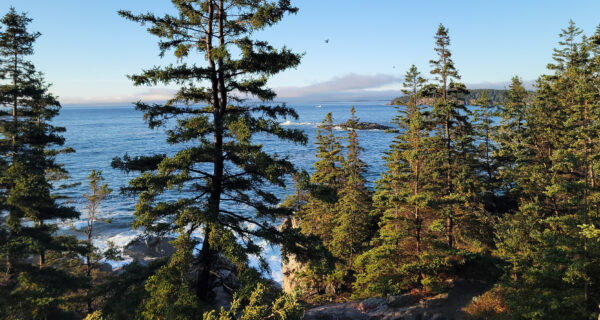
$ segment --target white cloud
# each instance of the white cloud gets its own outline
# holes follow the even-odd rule
[[[310,95],[313,94],[333,92],[359,90],[361,89],[374,88],[397,81],[398,79],[392,76],[383,74],[373,75],[367,75],[350,74],[340,77],[336,77],[330,80],[317,83],[305,86],[287,87],[280,87],[275,89],[279,96],[285,98],[291,98]]]
[[[151,102],[164,101],[170,99],[175,94],[177,90],[165,88],[151,88],[146,91],[119,96],[105,97],[78,97],[74,96],[66,97],[60,97],[59,100],[63,105],[75,104],[82,105],[107,104],[129,104],[141,100],[147,102]]]
[[[274,89],[280,99],[297,99],[302,98],[306,99],[315,98],[320,98],[330,96],[334,97],[341,96],[347,96],[358,97],[357,93],[365,91],[376,91],[378,89],[391,84],[401,82],[401,78],[387,74],[363,75],[351,73],[344,76],[332,78],[333,79],[304,86],[275,87]]]
[[[400,96],[403,78],[387,74],[368,75],[351,73],[344,76],[336,77],[329,80],[302,86],[295,86],[275,87],[274,90],[277,94],[277,101],[298,102],[344,102],[377,101],[387,102],[396,97]],[[96,105],[101,104],[118,104],[125,105],[141,100],[145,102],[158,102],[167,100],[173,96],[176,90],[169,88],[151,88],[145,91],[120,96],[106,97],[65,97],[60,99],[62,104]],[[467,87],[471,89],[507,89],[511,81],[493,82],[467,83]],[[524,81],[525,89],[534,90],[534,80]]]
[[[401,91],[403,78],[387,74],[366,75],[354,74],[348,74],[348,75],[317,83],[305,86],[289,87],[275,87],[274,89],[278,95],[277,100],[293,102],[303,101],[318,102],[347,102],[370,101],[389,101],[394,98],[402,95]],[[485,82],[466,84],[469,89],[507,89],[510,83],[510,80],[499,82]],[[530,90],[534,89],[533,85],[534,81],[524,81],[524,85],[526,89]]]

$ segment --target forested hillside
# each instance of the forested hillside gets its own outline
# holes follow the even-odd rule
[[[478,293],[461,312],[470,319],[597,319],[600,311],[600,30],[587,35],[572,22],[562,31],[546,72],[537,79],[535,92],[526,91],[520,78],[514,75],[507,90],[467,90],[453,56],[449,29],[440,23],[434,37],[429,71],[410,66],[404,77],[402,97],[385,133],[395,137],[383,158],[385,168],[375,182],[368,179],[363,146],[373,141],[360,140],[366,128],[351,105],[347,107],[351,117],[336,130],[335,114],[327,113],[317,130],[315,149],[306,148],[308,138],[303,130],[282,125],[285,120],[299,118],[293,107],[271,103],[277,94],[267,86],[268,78],[300,64],[302,55],[285,47],[277,48],[254,38],[298,10],[288,1],[172,0],[176,14],[118,12],[122,18],[140,25],[158,39],[158,54],[174,56],[176,63],[151,67],[128,77],[137,86],[171,86],[179,88],[165,103],[134,102],[149,130],[159,129],[176,152],[167,153],[151,146],[147,154],[115,154],[111,166],[131,180],[119,192],[135,201],[132,227],[145,233],[122,248],[108,242],[102,251],[91,241],[105,200],[113,193],[101,171],[92,170],[88,178],[89,192],[81,196],[86,208],[79,213],[64,192],[68,172],[56,157],[71,157],[74,150],[65,145],[65,129],[52,123],[62,106],[30,59],[40,33],[30,30],[32,19],[11,7],[0,22],[0,319],[191,319],[214,320],[302,319],[308,307],[384,296],[387,305],[403,306],[438,298],[437,310],[445,310],[441,297],[447,291]],[[270,151],[269,144],[294,144],[299,153],[314,150],[316,157],[311,173],[299,169],[290,159]],[[270,246],[280,249],[286,269],[283,287],[271,279],[265,249]],[[59,229],[59,224],[79,218],[85,222],[84,235]],[[288,191],[287,199],[281,199],[272,191],[278,188]],[[369,302],[357,304],[356,314],[363,315]],[[258,98],[258,104],[239,98],[241,94]],[[260,144],[257,136],[268,136],[271,140]]]
[[[494,89],[469,89],[469,93],[464,96],[463,100],[466,104],[470,105],[474,105],[476,101],[480,99],[484,92],[489,100],[493,104],[502,104],[506,102],[509,98],[510,90]],[[410,101],[410,96],[405,95],[396,98],[391,101],[389,105],[405,105]],[[535,91],[527,91],[526,102],[531,103],[535,98]],[[427,104],[426,98],[421,98],[420,104]]]
[[[513,78],[508,90],[489,93],[503,102],[496,104],[485,89],[470,95],[477,98],[468,109],[464,102],[471,93],[460,81],[460,74],[452,59],[448,30],[441,24],[435,37],[435,59],[430,61],[431,82],[413,65],[406,74],[403,93],[405,98],[394,121],[397,127],[395,139],[385,157],[386,169],[373,190],[367,189],[356,164],[355,132],[343,143],[329,131],[319,133],[317,144],[319,152],[314,174],[301,185],[304,193],[295,215],[301,230],[308,235],[317,235],[332,254],[329,263],[311,262],[298,272],[296,288],[304,299],[313,302],[410,294],[421,298],[447,291],[457,279],[495,285],[465,310],[472,319],[591,319],[597,317],[600,294],[597,275],[600,252],[598,237],[598,153],[596,149],[600,77],[600,33],[585,38],[572,21],[561,35],[547,74],[538,79],[536,93],[527,92],[518,76]],[[347,200],[348,184],[352,184],[352,202]],[[324,123],[332,122],[330,114]]]

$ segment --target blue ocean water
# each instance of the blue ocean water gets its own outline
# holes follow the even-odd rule
[[[105,180],[114,191],[105,201],[95,227],[94,242],[101,249],[107,246],[105,241],[109,240],[118,245],[123,245],[140,234],[143,230],[131,230],[132,215],[136,201],[135,198],[120,194],[119,189],[125,186],[133,176],[111,168],[110,163],[113,158],[127,153],[131,156],[153,154],[174,153],[183,146],[169,145],[165,140],[165,129],[150,130],[142,118],[142,113],[129,106],[109,106],[103,107],[69,106],[63,108],[54,121],[54,125],[66,127],[66,145],[75,149],[77,153],[60,156],[57,160],[64,164],[71,176],[70,182],[80,182],[81,184],[60,191],[70,198],[69,202],[80,210],[83,219],[85,215],[85,203],[81,195],[89,192],[86,178],[92,170],[102,170]],[[309,141],[307,145],[297,145],[281,141],[274,137],[262,135],[255,138],[255,142],[262,143],[267,152],[289,157],[297,167],[311,171],[315,158],[316,147],[314,144],[318,125],[329,111],[333,114],[334,123],[345,122],[350,116],[350,104],[327,104],[319,105],[292,105],[299,115],[299,119],[281,119],[281,123],[287,127],[301,129],[308,135]],[[369,165],[366,177],[371,183],[378,179],[384,169],[382,157],[393,139],[393,135],[380,130],[358,130],[361,145],[364,149],[361,159]],[[356,104],[356,115],[363,121],[389,125],[396,112],[394,107],[382,105]],[[265,245],[267,259],[270,263],[272,277],[276,280],[281,281],[279,248]],[[82,235],[79,231],[86,225],[83,220],[65,222],[61,225],[64,231]],[[294,192],[290,187],[286,190],[275,188],[271,190],[283,199],[287,193]],[[345,136],[347,132],[336,129],[336,135]],[[168,197],[178,197],[175,192]]]

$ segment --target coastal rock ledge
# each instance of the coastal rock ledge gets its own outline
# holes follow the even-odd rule
[[[340,319],[357,320],[456,320],[465,319],[466,314],[462,310],[476,297],[490,289],[490,285],[484,283],[459,280],[453,282],[449,291],[429,298],[419,299],[411,294],[407,294],[385,298],[373,298],[357,301],[324,305],[308,309],[305,314],[304,320],[336,320]]]

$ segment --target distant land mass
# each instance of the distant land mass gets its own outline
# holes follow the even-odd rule
[[[465,96],[464,102],[469,105],[473,105],[477,99],[479,99],[484,91],[486,92],[488,97],[493,104],[503,104],[507,99],[509,90],[499,89],[469,89],[470,93]],[[409,97],[407,96],[403,96],[393,99],[388,105],[405,105],[408,101]],[[528,91],[528,95],[525,102],[532,102],[536,93],[532,91]],[[420,100],[419,104],[431,104],[433,99],[429,98],[424,98]]]

